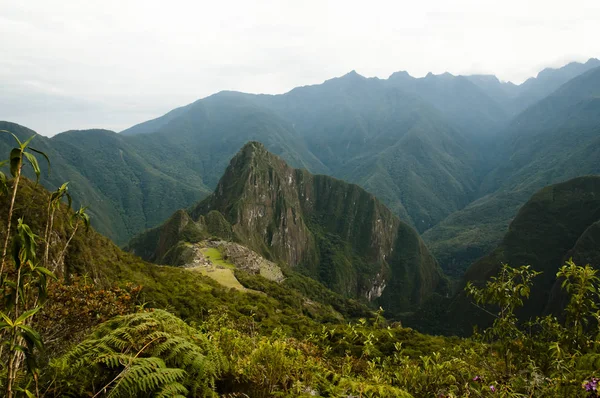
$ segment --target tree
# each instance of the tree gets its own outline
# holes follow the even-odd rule
[[[60,266],[62,263],[64,266],[64,259],[68,248],[70,243],[75,235],[81,223],[85,226],[86,230],[88,230],[90,225],[90,221],[89,217],[85,211],[88,207],[81,207],[71,216],[70,223],[73,228],[73,230],[66,243],[57,260],[56,267]],[[64,273],[66,274],[67,269],[64,269]]]
[[[0,269],[0,281],[3,275],[10,238],[11,227],[14,205],[20,180],[22,175],[22,170],[24,163],[24,158],[31,166],[36,176],[36,182],[39,182],[41,171],[37,159],[31,152],[37,153],[43,156],[50,167],[50,162],[48,156],[43,152],[28,146],[35,136],[34,134],[24,142],[20,141],[17,136],[10,132],[5,130],[0,131],[11,135],[19,145],[11,150],[9,158],[10,172],[13,178],[12,195],[9,210],[7,224],[7,229],[2,254]],[[3,173],[0,177],[4,182],[7,181]]]
[[[530,265],[513,268],[503,263],[499,275],[491,278],[483,288],[478,288],[470,281],[465,288],[467,294],[473,297],[478,307],[490,304],[498,307],[496,313],[484,310],[495,318],[492,327],[486,330],[485,334],[489,339],[500,343],[504,363],[505,375],[509,374],[512,368],[512,359],[516,349],[515,342],[523,339],[523,334],[518,325],[518,321],[515,313],[516,309],[523,306],[523,300],[529,297],[533,278],[541,273],[532,270]]]
[[[7,313],[0,312],[0,317],[4,320],[0,325],[0,330],[8,333],[8,340],[4,342],[8,347],[7,385],[6,396],[10,398],[14,395],[13,386],[24,354],[28,369],[36,379],[37,371],[36,357],[34,352],[36,348],[41,350],[42,344],[40,336],[28,323],[39,310],[42,303],[46,296],[47,282],[47,277],[53,277],[52,273],[38,264],[36,257],[36,242],[38,238],[24,222],[19,218],[15,236],[13,242],[12,254],[16,273],[15,280],[4,281]]]
[[[51,193],[48,204],[47,215],[47,220],[45,232],[44,237],[45,246],[44,261],[44,265],[47,269],[49,266],[49,249],[51,244],[50,240],[50,236],[52,232],[53,225],[55,212],[60,206],[62,197],[66,197],[68,201],[68,207],[71,208],[72,202],[71,196],[68,192],[68,181],[60,187],[55,191]]]

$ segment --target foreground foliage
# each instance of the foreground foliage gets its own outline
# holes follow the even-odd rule
[[[50,396],[74,395],[117,396],[272,397],[326,396],[331,397],[515,397],[596,396],[597,372],[600,361],[598,294],[599,280],[595,269],[568,262],[558,273],[568,299],[564,320],[549,316],[536,319],[525,325],[518,323],[515,313],[526,300],[537,273],[526,266],[518,268],[503,266],[501,273],[481,287],[471,285],[467,288],[479,305],[495,317],[493,326],[469,339],[428,336],[385,320],[380,312],[353,323],[313,327],[313,332],[303,338],[291,337],[278,328],[267,334],[223,314],[212,314],[202,322],[188,324],[164,310],[147,310],[114,318],[98,327],[88,338],[51,363],[46,369],[42,380],[48,387],[46,394]]]

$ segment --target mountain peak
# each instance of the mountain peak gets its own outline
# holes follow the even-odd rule
[[[589,65],[593,65],[600,66],[600,59],[596,58],[591,58],[584,64]]]
[[[433,72],[428,72],[426,76],[425,77],[426,79],[437,78],[452,78],[455,76],[448,72],[445,72],[437,75],[432,73]]]
[[[267,151],[265,147],[261,142],[255,141],[249,141],[242,147],[240,151],[249,151],[253,152],[262,151],[268,152]]]
[[[413,77],[406,71],[398,71],[393,73],[389,76],[388,80],[394,80],[399,79],[397,80],[404,79],[410,79]]]
[[[356,70],[352,69],[354,70],[352,70],[344,75],[343,77],[359,77],[357,76],[363,77],[357,73]]]
[[[345,74],[338,79],[349,80],[354,80],[352,81],[360,80],[364,80],[367,78],[363,76],[356,72],[356,70],[351,70],[351,71]]]
[[[230,165],[235,165],[244,167],[252,163],[256,163],[258,161],[264,161],[271,158],[276,158],[277,156],[269,152],[265,146],[261,143],[257,141],[250,141],[245,144],[231,160]]]

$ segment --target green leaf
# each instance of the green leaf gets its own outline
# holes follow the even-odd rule
[[[12,321],[4,312],[0,311],[0,316],[10,327],[14,327],[15,323],[13,322]]]
[[[0,193],[7,194],[8,192],[8,188],[6,176],[1,170],[0,173]]]
[[[49,157],[42,151],[30,147],[28,149],[43,156],[46,160],[48,165],[48,173],[50,176],[51,166],[51,165]]]
[[[35,134],[30,137],[24,142],[21,144],[20,145],[21,149],[24,150],[29,144],[37,134]]]
[[[27,152],[23,152],[23,153],[31,165],[36,175],[36,183],[39,182],[40,174],[41,176],[41,171],[39,167],[39,165],[35,156]]]
[[[19,147],[21,147],[23,145],[17,136],[11,132],[6,130],[0,130],[0,132],[8,133],[8,134],[12,135],[16,142],[18,143]]]
[[[31,345],[36,347],[41,350],[43,347],[43,343],[40,334],[31,327],[27,325],[20,325],[19,327],[22,331],[22,337]]]
[[[19,148],[13,148],[10,153],[10,171],[12,176],[15,177],[20,173],[20,171],[22,164],[22,150]]]
[[[27,389],[24,389],[23,391],[26,395],[29,398],[36,398],[34,394]]]
[[[17,325],[24,322],[27,318],[34,316],[41,308],[39,306],[27,311],[26,311],[18,317],[14,324]],[[19,326],[22,328],[25,326]]]
[[[57,278],[53,273],[53,272],[46,268],[40,266],[36,266],[33,270],[41,274],[44,274],[54,279],[58,279]]]

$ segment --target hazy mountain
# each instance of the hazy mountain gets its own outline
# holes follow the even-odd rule
[[[572,62],[560,68],[547,68],[538,73],[537,77],[528,79],[519,86],[519,94],[517,101],[519,105],[519,109],[524,109],[547,96],[553,92],[558,88],[570,80],[592,69],[600,67],[600,59],[592,58],[585,63]]]
[[[368,79],[353,72],[317,85],[300,87],[282,95],[253,95],[225,91],[174,110],[163,116],[130,128],[119,135],[105,131],[65,132],[50,139],[39,138],[40,145],[54,154],[54,162],[61,166],[62,179],[52,175],[47,183],[49,187],[65,179],[80,187],[75,196],[79,203],[92,204],[94,226],[121,244],[140,230],[157,225],[177,208],[187,207],[214,188],[232,156],[249,140],[258,140],[293,166],[355,182],[380,198],[395,214],[422,232],[444,221],[444,225],[426,235],[444,264],[459,263],[459,270],[472,259],[484,253],[498,241],[502,228],[532,192],[545,184],[560,180],[547,175],[526,191],[502,188],[493,181],[518,181],[521,172],[510,148],[520,151],[516,156],[536,158],[537,154],[522,152],[536,145],[521,141],[511,147],[510,143],[528,123],[541,131],[553,130],[566,113],[534,106],[510,122],[511,108],[525,92],[533,93],[542,80],[546,89],[594,65],[597,61],[592,59],[585,64],[570,64],[561,69],[544,71],[536,78],[519,87],[488,76],[431,75],[417,79],[401,72],[393,74],[389,79]],[[593,126],[595,103],[577,104],[577,95],[566,94],[566,101],[591,113],[588,122]],[[571,162],[561,179],[594,171]],[[587,116],[583,113],[571,122],[576,130]],[[20,130],[21,126],[7,125],[9,129]],[[474,213],[485,210],[481,218]]]
[[[475,139],[487,136],[494,133],[508,121],[509,113],[496,100],[468,78],[463,76],[454,76],[448,73],[437,75],[429,74],[422,78],[412,78],[405,72],[396,72],[389,77],[388,83],[405,91],[413,93],[430,103],[443,114],[446,119],[453,124],[462,132],[469,135],[471,139]]]
[[[464,77],[479,87],[505,109],[511,117],[516,115],[535,103],[549,95],[561,86],[575,77],[600,66],[600,60],[592,58],[585,63],[572,62],[560,68],[547,68],[539,72],[537,76],[528,79],[520,85],[516,85],[510,82],[502,82],[493,75],[473,75]]]
[[[366,78],[352,72],[342,77],[329,80],[322,84],[297,88],[283,95],[253,95],[225,92],[206,98],[149,123],[158,128],[154,134],[135,135],[136,145],[142,148],[154,143],[153,153],[166,144],[179,150],[175,163],[190,159],[189,169],[203,169],[204,182],[212,188],[225,168],[226,162],[246,140],[259,140],[294,166],[305,168],[312,172],[324,173],[358,183],[380,198],[398,215],[422,231],[430,227],[452,212],[463,207],[471,200],[477,184],[479,158],[473,144],[433,106],[415,94],[405,92],[383,80]],[[124,131],[124,135],[147,131],[148,124]]]
[[[445,280],[437,264],[415,231],[396,217],[374,197],[359,187],[327,176],[313,175],[304,170],[290,168],[283,160],[268,152],[262,144],[251,142],[243,147],[231,161],[213,194],[200,203],[187,214],[180,212],[161,227],[136,237],[128,247],[135,252],[148,258],[164,258],[171,249],[164,239],[176,244],[180,241],[195,241],[218,230],[232,232],[236,240],[273,261],[288,265],[321,282],[342,295],[371,301],[375,300],[392,314],[414,308],[434,292],[446,292]],[[206,221],[216,213],[220,213],[231,227],[214,228],[209,225],[224,224]],[[215,232],[222,237],[223,233]]]
[[[39,136],[33,142],[41,149],[47,151],[60,170],[60,174],[52,174],[44,182],[50,189],[65,181],[72,181],[74,196],[78,204],[89,205],[95,227],[118,243],[124,243],[135,234],[162,222],[176,209],[189,206],[209,193],[216,184],[229,159],[247,141],[247,137],[264,140],[273,151],[284,155],[292,164],[319,172],[325,169],[290,132],[291,128],[276,116],[246,101],[242,95],[224,93],[220,96],[211,97],[190,107],[192,112],[175,119],[169,125],[177,132],[172,135],[170,130],[154,134],[126,136],[103,130],[73,131],[59,134],[49,139]],[[0,128],[18,133],[22,138],[32,135],[33,131],[11,123],[3,123]],[[0,145],[12,145],[10,136],[6,134],[0,137]]]
[[[498,165],[487,175],[480,186],[478,195],[482,197],[455,213],[424,234],[424,238],[446,269],[455,269],[457,275],[475,259],[492,249],[500,240],[503,232],[522,204],[538,189],[547,185],[583,175],[600,174],[600,85],[600,68],[595,68],[573,79],[544,99],[540,101],[515,118],[501,134],[495,146]]]

